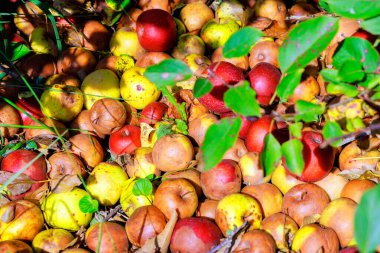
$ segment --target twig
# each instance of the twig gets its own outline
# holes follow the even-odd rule
[[[120,204],[115,207],[116,208],[111,209],[111,210],[105,218],[104,216],[104,221],[108,221],[115,216],[121,209],[122,211],[122,208]]]
[[[223,247],[227,247],[226,248],[225,252],[230,252],[230,250],[231,250],[236,237],[240,232],[246,229],[250,224],[246,221],[239,227],[235,228],[227,238],[222,242],[218,245],[212,248],[209,252],[210,253],[215,253],[222,249]]]

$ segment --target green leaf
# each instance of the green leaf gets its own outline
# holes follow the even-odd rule
[[[338,83],[342,81],[339,76],[339,73],[337,69],[329,69],[325,68],[320,71],[320,73],[324,81],[329,82]]]
[[[380,185],[375,186],[377,187],[368,190],[364,193],[359,204],[358,205],[355,212],[354,225],[354,237],[360,252],[365,253],[371,253],[376,251],[376,249],[380,244],[380,222],[379,217],[377,212],[380,208]]]
[[[243,83],[236,86],[230,88],[225,92],[224,97],[224,101],[227,107],[229,107],[234,113],[241,114],[245,116],[260,116],[260,107],[256,99],[256,92],[251,88],[250,84],[245,80]]]
[[[295,28],[291,30],[288,36],[280,47],[278,56],[280,67],[283,73],[292,72],[298,69],[304,68],[314,59],[319,56],[322,51],[326,49],[336,34],[339,27],[338,23],[339,19],[332,17],[323,16],[311,19],[310,19],[300,23]]]
[[[378,74],[367,74],[364,80],[358,83],[358,85],[369,89],[372,89],[377,86],[380,82],[380,75]]]
[[[303,158],[302,149],[303,151],[303,146],[302,142],[298,139],[292,139],[282,144],[281,149],[283,155],[285,159],[286,167],[293,173],[297,175],[301,175],[305,165]]]
[[[340,0],[323,0],[329,5],[330,11],[341,16],[349,18],[360,19],[367,19],[376,16],[380,14],[380,2],[376,0],[356,0],[352,1]]]
[[[201,147],[202,156],[204,161],[204,171],[208,171],[217,165],[222,159],[226,151],[232,147],[235,143],[237,139],[240,129],[242,121],[240,117],[234,118],[222,118],[219,122],[214,124],[209,127],[205,135],[204,141]]]
[[[232,34],[230,38],[228,39],[223,48],[223,56],[227,58],[240,57],[248,55],[248,54],[252,47],[260,38],[264,36],[263,32],[257,29],[250,26],[247,26],[243,28]]]
[[[160,124],[157,130],[156,131],[157,140],[161,139],[163,136],[172,134],[174,133],[172,129],[172,125],[170,124]]]
[[[129,5],[130,1],[131,0],[105,0],[106,4],[112,9],[116,11],[121,11],[127,7]]]
[[[153,186],[150,180],[149,180],[145,178],[140,178],[135,181],[135,182],[132,189],[132,194],[136,196],[141,196],[139,195],[147,196],[151,195],[153,191]]]
[[[260,163],[263,168],[264,168],[265,174],[266,175],[270,175],[275,169],[279,163],[282,157],[281,146],[277,139],[276,139],[272,133],[269,133],[265,136],[264,141],[264,147],[261,153],[260,154]]]
[[[371,100],[380,100],[380,92],[376,92],[371,98]]]
[[[26,141],[25,149],[34,150],[36,150],[38,148],[37,143],[33,140],[30,140]]]
[[[200,78],[198,79],[197,79],[194,85],[193,92],[194,92],[194,96],[195,98],[199,98],[205,95],[211,91],[213,86],[209,80],[205,78]]]
[[[180,119],[175,119],[176,125],[176,130],[185,135],[188,135],[188,128],[187,124],[184,120]]]
[[[98,201],[94,199],[89,195],[86,195],[80,199],[79,202],[79,206],[80,210],[84,213],[94,213],[94,212],[98,211],[99,205]]]
[[[368,72],[374,72],[377,68],[379,61],[379,54],[370,42],[361,38],[351,37],[345,39],[342,44],[337,50],[333,58],[333,65],[339,70],[345,63],[345,62],[349,60],[356,61],[362,64],[365,71]]]
[[[363,122],[362,118],[358,117],[354,117],[356,118],[350,118],[346,119],[346,129],[351,132],[354,132],[358,130],[366,127],[365,123]]]
[[[326,91],[330,94],[334,95],[338,95],[343,94],[349,97],[356,97],[359,93],[359,92],[355,86],[349,84],[343,83],[329,83],[327,86]]]
[[[310,122],[317,121],[319,120],[319,116],[325,112],[325,106],[316,104],[302,100],[298,100],[295,105],[295,110],[297,113],[295,116],[295,120],[298,121],[302,120],[303,121],[307,123]]]
[[[301,80],[302,74],[304,70],[305,69],[299,69],[293,72],[289,73],[288,72],[285,76],[284,75],[280,81],[279,85],[277,86],[276,91],[281,100],[286,101],[293,93],[299,84]]]
[[[8,49],[8,56],[11,61],[15,61],[25,56],[30,53],[30,51],[26,44],[20,43],[10,43]]]
[[[176,59],[166,59],[158,64],[154,65],[148,67],[144,73],[145,78],[146,77],[153,83],[157,86],[157,88],[161,90],[163,87],[170,86],[174,86],[176,82],[177,82],[189,79],[192,75],[192,71],[189,68],[183,61]]]
[[[355,60],[346,60],[342,65],[338,71],[338,74],[340,78],[343,82],[353,82],[362,80],[365,76],[365,74],[362,68],[362,64],[359,62]]]
[[[372,34],[376,35],[380,35],[380,16],[378,16],[373,18],[365,20],[362,22],[360,24],[361,27]]]
[[[297,122],[289,125],[289,130],[291,135],[297,138],[301,138],[302,134],[302,128],[303,126],[302,122]]]
[[[322,132],[324,139],[326,140],[339,137],[343,135],[343,132],[340,126],[337,122],[329,121],[327,121],[324,126]],[[341,144],[341,139],[330,144],[331,146],[336,147],[340,146]]]

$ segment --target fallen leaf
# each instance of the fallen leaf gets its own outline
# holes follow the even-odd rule
[[[15,206],[13,205],[8,205],[6,208],[5,212],[3,213],[1,217],[1,221],[7,223],[11,222],[14,218],[15,212]]]
[[[30,189],[32,185],[35,181],[31,180],[27,175],[22,173],[12,182],[8,185],[6,189],[10,196],[14,196],[25,193],[26,192]],[[0,184],[3,184],[10,178],[14,175],[14,173],[5,171],[0,171]]]
[[[69,192],[70,191],[77,186],[81,185],[82,183],[78,177],[77,175],[72,175],[68,174],[63,176],[62,176],[55,178],[54,178],[50,181],[50,185],[53,193]]]

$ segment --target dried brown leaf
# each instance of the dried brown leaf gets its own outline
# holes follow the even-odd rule
[[[54,178],[50,181],[50,185],[53,193],[69,192],[70,191],[77,186],[81,185],[82,183],[78,177],[77,175],[65,175],[60,177]]]
[[[3,213],[1,217],[1,221],[7,223],[11,222],[14,218],[15,212],[15,205],[8,205],[6,208],[5,212]]]
[[[10,196],[14,196],[25,193],[26,192],[30,189],[32,185],[35,181],[34,181],[27,176],[27,175],[22,173],[13,181],[7,186],[7,190]],[[4,184],[8,179],[14,175],[14,173],[5,171],[0,171],[0,184]]]

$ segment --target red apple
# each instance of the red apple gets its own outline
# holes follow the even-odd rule
[[[207,74],[211,83],[213,87],[211,92],[201,97],[199,100],[208,110],[213,111],[217,113],[222,113],[229,112],[231,109],[227,108],[223,100],[224,94],[227,91],[228,87],[227,85],[234,85],[240,81],[245,79],[241,69],[230,63],[225,61],[222,61],[211,64],[207,70]]]
[[[262,105],[269,105],[271,99],[275,92],[281,78],[281,73],[278,68],[271,64],[266,62],[260,62],[253,67],[249,73],[249,79],[251,86],[257,93],[257,98],[258,102]]]
[[[198,217],[192,217],[190,218],[185,218],[178,221],[175,226],[172,234],[170,244],[170,248],[171,252],[208,252],[215,246],[219,244],[223,236],[220,230],[216,224],[210,220],[206,218]]]
[[[231,194],[240,192],[241,184],[241,172],[239,167],[237,163],[233,160],[225,159],[220,162],[217,166],[206,172],[201,172],[201,185],[203,192],[207,198],[217,200],[219,200],[226,196]]]
[[[347,247],[339,251],[339,253],[359,253],[359,251],[357,247],[353,246],[351,247]]]
[[[172,16],[167,12],[163,10],[159,9],[149,9],[140,14],[136,22],[136,30],[139,42],[143,48],[149,51],[166,51],[172,48],[175,44],[177,31],[175,22]]]
[[[364,39],[368,41],[372,44],[376,41],[377,37],[377,36],[370,33],[365,30],[361,29],[360,29],[352,35],[352,37],[356,37]]]
[[[134,150],[141,146],[140,136],[141,132],[139,127],[131,125],[126,125],[119,130],[111,134],[109,140],[109,147],[112,154],[120,155],[127,154],[134,152]]]
[[[16,105],[37,119],[44,117],[43,113],[41,111],[40,107],[38,103],[34,97],[30,97],[26,98],[19,98],[19,99],[16,103]],[[22,121],[23,125],[29,125],[34,122],[31,118],[24,113],[20,111],[18,111],[20,114]]]
[[[161,120],[168,108],[169,107],[165,104],[160,102],[153,102],[149,104],[141,111],[139,121],[141,123],[143,122],[148,124],[153,125]]]
[[[19,149],[8,154],[1,162],[1,170],[15,173],[22,169],[33,159],[38,155],[36,152],[29,150]],[[33,180],[38,181],[47,180],[47,168],[46,163],[43,157],[40,157],[30,165],[23,173],[28,176]],[[20,199],[24,197],[28,193],[30,193],[36,190],[43,185],[43,182],[35,182],[27,192],[15,196],[11,196],[12,199]]]
[[[301,176],[297,177],[300,180],[304,182],[315,182],[320,180],[327,176],[333,167],[335,157],[333,147],[329,146],[323,149],[318,146],[323,142],[323,137],[321,133],[313,131],[303,131],[301,139],[303,146],[303,159],[305,162],[305,166]],[[286,168],[285,162],[283,163],[285,168]]]
[[[264,141],[265,137],[269,132],[273,132],[276,128],[277,129],[276,125],[273,121],[272,117],[268,116],[263,116],[257,120],[252,123],[251,124],[248,130],[245,142],[248,151],[252,152],[256,152],[260,153],[263,150],[264,146]]]
[[[248,130],[252,122],[249,118],[242,116],[241,115],[242,122],[239,133],[239,138],[245,140],[246,136],[247,136]],[[220,115],[222,119],[223,118],[228,117],[235,118],[236,116],[236,114],[232,112],[228,112]]]

